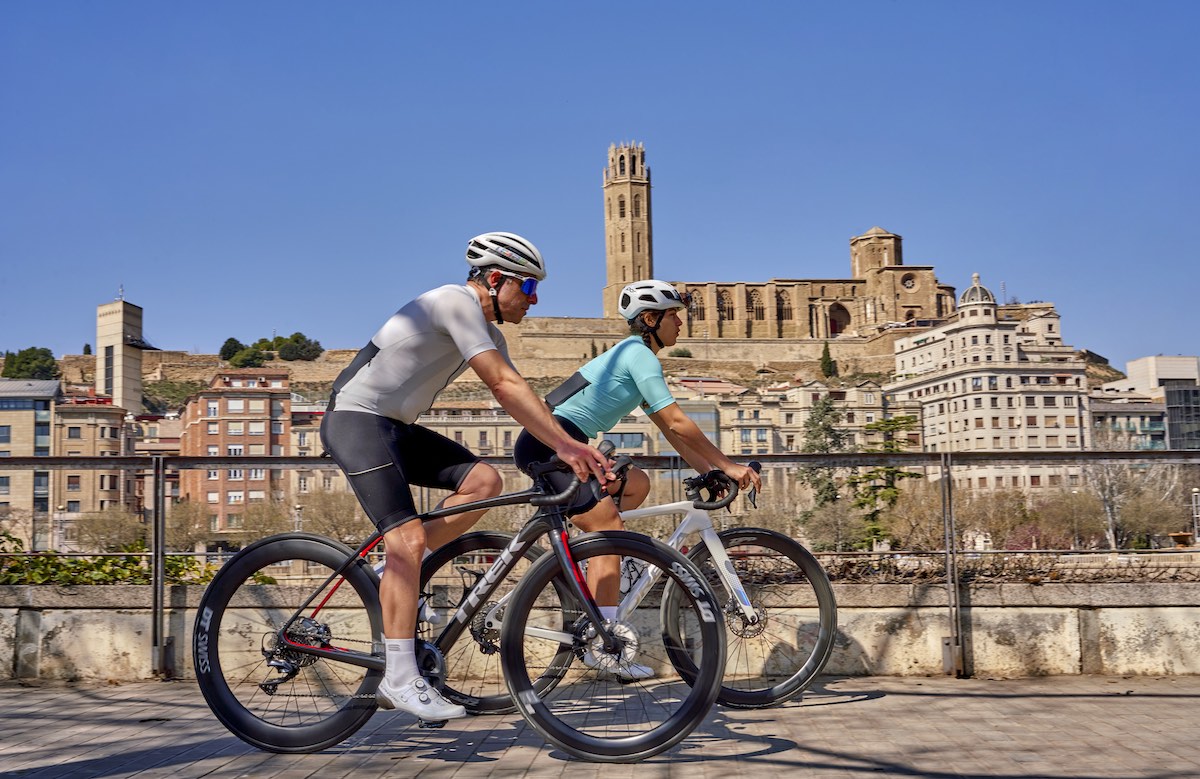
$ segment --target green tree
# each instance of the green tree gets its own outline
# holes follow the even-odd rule
[[[231,357],[228,361],[232,367],[245,368],[263,367],[269,356],[256,347],[248,347],[239,351]]]
[[[287,338],[277,337],[275,341],[275,349],[282,360],[291,361],[295,360],[310,361],[317,359],[324,351],[320,343],[309,338],[300,332],[296,332]]]
[[[237,354],[246,348],[241,342],[234,338],[230,337],[223,344],[219,352],[220,359],[227,361],[231,359]]]
[[[899,484],[903,479],[921,478],[923,474],[908,471],[892,466],[883,465],[869,468],[850,477],[847,482],[854,492],[853,506],[862,510],[866,538],[872,541],[883,540],[886,534],[880,518],[885,510],[894,507],[900,496]],[[916,416],[898,416],[866,424],[864,430],[883,434],[883,441],[879,446],[865,449],[866,452],[895,453],[903,452],[910,443],[906,433],[916,428],[917,420]]]
[[[85,357],[86,356],[92,355],[92,347],[90,343],[84,343],[82,353]]]
[[[824,378],[830,378],[838,376],[838,367],[836,361],[832,358],[828,342],[823,343],[823,349],[820,362],[820,369],[821,373]]]
[[[49,349],[38,347],[30,347],[15,353],[9,352],[5,355],[4,369],[0,374],[3,378],[47,380],[58,378],[60,374],[57,362]]]
[[[683,347],[677,347],[672,349],[668,352],[668,356],[680,358],[691,358],[693,355],[690,349]]]
[[[804,423],[801,451],[805,453],[831,453],[846,451],[847,433],[837,426],[843,416],[835,405],[831,396],[827,394],[820,397],[814,404]],[[800,481],[813,489],[816,507],[835,502],[838,498],[838,489],[835,477],[837,469],[823,466],[815,466],[802,471],[799,477]]]

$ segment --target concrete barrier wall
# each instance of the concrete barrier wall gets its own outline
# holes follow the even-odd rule
[[[1111,584],[981,585],[963,589],[964,651],[968,671],[975,676],[1002,677],[1071,674],[1144,675],[1200,675],[1200,583]],[[0,586],[0,678],[84,679],[125,681],[152,677],[151,589],[147,586]],[[943,671],[943,638],[951,634],[946,592],[941,585],[834,585],[839,604],[839,634],[826,673],[844,675],[940,675]],[[165,635],[172,640],[169,656],[179,677],[192,677],[191,635],[202,587],[177,587],[168,590]]]

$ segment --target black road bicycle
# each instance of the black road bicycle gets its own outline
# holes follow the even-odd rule
[[[570,538],[560,505],[570,499],[579,485],[553,496],[541,476],[563,465],[552,462],[538,469],[533,489],[421,514],[425,520],[470,510],[527,503],[540,508],[463,594],[437,635],[418,643],[418,664],[428,679],[441,689],[445,676],[445,651],[467,636],[476,647],[500,657],[509,701],[546,740],[581,759],[611,762],[642,760],[678,744],[703,720],[721,689],[727,638],[720,604],[699,568],[679,552],[647,536],[626,532],[593,533]],[[264,750],[289,753],[319,751],[341,742],[360,729],[376,710],[375,692],[385,670],[377,574],[366,557],[383,539],[377,531],[356,549],[314,534],[290,533],[263,539],[241,550],[222,567],[203,595],[195,623],[193,650],[197,681],[213,713],[236,737]],[[637,609],[604,623],[581,570],[589,558],[616,554],[655,574],[656,584]],[[655,678],[625,684],[613,669],[633,658],[656,669]],[[516,573],[521,577],[504,604],[502,625],[487,625],[497,591]],[[547,538],[551,553],[543,555],[535,543]]]

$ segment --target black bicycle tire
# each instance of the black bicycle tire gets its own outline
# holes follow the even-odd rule
[[[376,710],[374,692],[383,677],[383,671],[364,669],[364,676],[354,696],[329,717],[318,722],[299,726],[284,726],[265,721],[246,708],[235,695],[223,674],[220,653],[220,630],[226,607],[249,576],[274,562],[293,560],[310,561],[336,570],[354,552],[344,545],[317,535],[292,533],[261,540],[241,550],[222,567],[207,588],[198,607],[193,646],[197,682],[209,706],[222,724],[240,739],[263,750],[282,753],[302,753],[319,751],[341,742],[361,728]],[[345,579],[366,608],[372,636],[382,635],[383,625],[378,598],[378,579],[367,564],[360,559],[346,572]]]
[[[455,647],[473,639],[469,628],[465,628],[451,646],[436,645],[445,660],[445,681],[441,689],[446,698],[465,707],[470,714],[507,714],[517,710],[505,685],[498,656],[496,665],[497,683],[502,686],[502,693],[494,695],[475,695],[457,688],[453,670],[456,659]],[[422,562],[420,585],[422,596],[426,596],[427,583],[445,565],[456,558],[474,552],[493,551],[498,555],[508,547],[514,536],[498,532],[480,531],[463,535],[435,551]],[[548,692],[563,674],[543,674],[537,689],[539,693]],[[531,564],[546,552],[535,544],[523,555]],[[564,581],[556,580],[555,587],[564,598],[569,596],[569,588]],[[435,629],[424,639],[433,642],[440,631]],[[451,605],[452,613],[462,603],[455,603]],[[551,668],[558,668],[563,664],[554,664]]]
[[[631,762],[643,760],[673,747],[690,734],[707,716],[719,693],[725,653],[725,630],[716,598],[696,567],[677,551],[650,537],[624,531],[610,531],[582,535],[571,540],[569,547],[573,558],[577,561],[604,555],[634,556],[659,566],[677,587],[687,586],[695,600],[698,613],[706,613],[693,644],[705,648],[701,664],[690,680],[686,699],[663,723],[642,734],[609,739],[584,734],[561,721],[533,689],[526,668],[522,639],[529,613],[540,592],[555,577],[561,575],[561,566],[555,555],[547,555],[537,562],[520,582],[507,609],[501,640],[501,653],[507,682],[520,713],[548,742],[581,759],[599,762]],[[664,644],[683,646],[686,640],[679,635],[678,622],[661,624]]]
[[[732,686],[728,679],[723,682],[718,702],[730,708],[753,709],[776,706],[793,699],[811,684],[827,664],[836,639],[837,623],[836,598],[827,575],[817,559],[802,545],[793,539],[775,531],[759,528],[736,528],[718,532],[724,548],[758,546],[770,550],[791,562],[803,576],[816,598],[818,610],[817,633],[811,650],[800,666],[782,681],[758,688],[750,689]],[[711,556],[707,546],[699,544],[687,556],[703,571]],[[683,653],[675,653],[671,658],[680,674],[686,677],[692,673],[690,659]],[[664,597],[663,610],[675,608],[676,593],[670,591]],[[734,636],[729,636],[729,652],[736,653],[738,644]]]

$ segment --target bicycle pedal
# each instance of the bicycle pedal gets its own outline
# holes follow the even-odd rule
[[[439,729],[444,727],[448,720],[431,721],[418,718],[418,727],[425,729]]]

